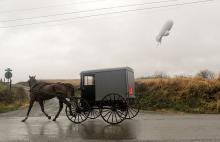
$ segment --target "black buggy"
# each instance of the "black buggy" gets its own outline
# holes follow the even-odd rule
[[[77,97],[70,100],[71,107],[66,107],[66,114],[69,120],[73,122],[78,124],[83,122],[88,118],[95,119],[101,116],[104,121],[110,124],[116,124],[120,123],[126,119],[130,119],[135,117],[139,111],[139,105],[136,99],[135,92],[135,87],[134,72],[132,68],[126,67],[121,68],[116,68],[96,70],[83,71],[80,75],[81,75],[80,85],[81,97]]]

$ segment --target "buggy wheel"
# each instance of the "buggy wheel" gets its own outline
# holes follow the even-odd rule
[[[127,100],[128,106],[128,113],[126,117],[126,119],[131,119],[135,117],[135,115],[136,117],[139,112],[140,108],[140,104],[138,100],[139,99],[132,98],[131,100],[131,98]]]
[[[79,124],[83,122],[88,118],[90,107],[88,103],[85,99],[81,98],[75,98],[71,100],[68,102],[72,105],[68,106],[66,106],[66,115],[69,120],[77,124]]]
[[[125,120],[128,112],[128,108],[126,100],[120,95],[116,93],[112,93],[107,95],[102,99],[100,109],[101,116],[105,122],[109,123],[110,124],[116,124],[120,123]]]
[[[99,109],[95,109],[91,108],[91,110],[89,112],[88,118],[93,119],[95,119],[99,117],[100,115],[100,110]]]

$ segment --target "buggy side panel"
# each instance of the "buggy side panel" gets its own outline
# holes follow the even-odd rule
[[[96,76],[96,101],[98,101],[102,100],[103,97],[110,93],[117,93],[123,96],[124,97],[126,97],[126,91],[127,87],[126,78],[126,70],[117,70],[113,71],[109,71],[96,73],[95,78]]]

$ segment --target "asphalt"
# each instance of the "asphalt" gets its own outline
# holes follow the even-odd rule
[[[185,114],[149,112],[143,111],[135,118],[131,120],[126,120],[118,125],[109,125],[100,118],[94,120],[88,119],[83,123],[78,125],[69,121],[65,115],[64,110],[62,111],[60,116],[56,122],[47,119],[41,111],[38,103],[35,103],[31,112],[29,119],[24,123],[20,121],[25,117],[27,109],[26,108],[6,113],[0,114],[0,142],[74,142],[91,142],[102,141],[143,142],[145,141],[150,142],[220,142],[220,115],[214,114]],[[52,98],[52,100],[45,102],[45,111],[53,117],[57,112],[59,107],[58,100]]]
[[[66,142],[102,141],[130,141],[169,142],[200,142],[207,141],[220,142],[220,115],[196,114],[183,114],[167,113],[145,112],[141,112],[137,117],[132,120],[127,120],[120,124],[112,126],[107,124],[100,118],[93,120],[89,119],[81,125],[74,124],[68,120],[63,110],[61,115],[56,122],[47,119],[42,113],[38,104],[35,104],[30,116],[26,123],[21,122],[25,115],[26,109],[0,114],[0,142],[61,142]],[[55,99],[45,103],[46,111],[54,116],[58,108],[58,103]]]

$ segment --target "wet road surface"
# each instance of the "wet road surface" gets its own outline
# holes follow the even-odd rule
[[[141,142],[145,141],[150,142],[207,142],[220,142],[220,115],[196,114],[179,114],[167,113],[145,112],[141,112],[137,117],[132,120],[126,120],[121,124],[112,126],[107,124],[100,118],[94,120],[88,119],[83,124],[77,125],[69,121],[65,115],[64,110],[61,112],[61,116],[57,119],[57,123],[47,119],[41,111],[38,103],[35,103],[32,109],[29,119],[24,123],[20,121],[25,117],[27,109],[22,109],[6,113],[0,114],[0,142],[88,142],[104,141]],[[55,98],[45,103],[45,111],[54,116],[57,112],[59,107],[58,102]]]
[[[43,115],[37,116],[37,115],[41,114],[40,109],[36,104],[32,115],[25,124],[20,121],[24,118],[24,112],[27,110],[22,110],[6,113],[0,115],[0,142],[62,142],[68,142],[99,141],[132,141],[167,142],[202,142],[207,141],[220,142],[220,115],[201,115],[179,114],[156,113],[150,112],[143,112],[136,118],[132,120],[128,120],[118,125],[113,126],[107,124],[100,118],[93,120],[88,120],[82,124],[78,125],[72,123],[68,120],[64,114],[58,118],[56,122],[49,120]],[[56,104],[51,102],[51,105]]]

